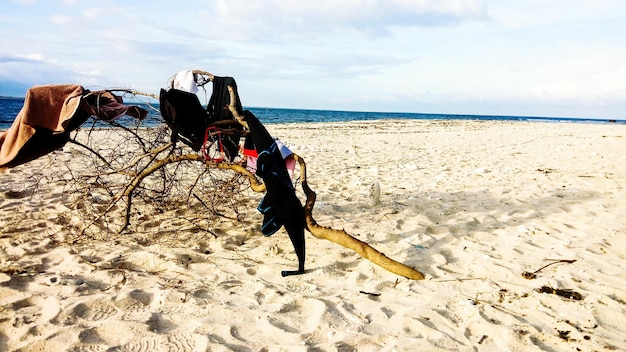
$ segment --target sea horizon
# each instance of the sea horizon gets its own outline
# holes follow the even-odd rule
[[[520,115],[492,115],[407,112],[363,111],[331,110],[304,108],[262,107],[249,106],[244,108],[251,111],[266,124],[295,123],[340,122],[400,119],[419,120],[482,120],[556,122],[587,123],[626,123],[626,119],[615,119],[588,117],[587,118],[573,117],[528,116]],[[23,106],[24,97],[14,97],[0,96],[0,130],[8,129]],[[132,102],[126,104],[142,106],[147,109],[149,114],[145,124],[148,127],[158,124],[161,119],[159,111],[159,103],[140,103]],[[132,123],[132,119],[123,117],[119,120],[121,124]]]

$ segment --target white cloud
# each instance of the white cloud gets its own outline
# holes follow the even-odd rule
[[[60,26],[69,26],[75,23],[75,18],[65,15],[56,15],[50,17],[50,22],[53,24]]]
[[[487,14],[485,1],[475,0],[345,0],[341,1],[331,0],[320,0],[313,2],[282,0],[249,1],[243,0],[218,0],[216,6],[218,16],[226,18],[239,18],[243,20],[259,20],[269,22],[273,21],[311,25],[322,23],[342,26],[346,23],[375,23],[389,25],[397,25],[399,21],[406,25],[417,26],[425,24],[430,25],[434,23],[424,21],[429,16],[437,16],[441,18],[453,18],[459,21],[467,19],[485,18]]]
[[[439,26],[462,23],[466,21],[483,20],[488,19],[486,1],[474,0],[352,0],[338,1],[334,0],[302,1],[276,0],[251,1],[241,0],[217,0],[214,8],[217,20],[227,26],[232,28],[238,38],[251,37],[261,39],[276,36],[282,38],[294,36],[306,37],[316,35],[327,35],[337,31],[355,31],[369,35],[388,36],[392,28],[402,27]]]
[[[37,0],[10,0],[13,2],[22,5],[33,5],[37,3]]]
[[[29,54],[22,56],[6,56],[0,58],[0,78],[7,80],[19,81],[23,83],[32,85],[50,83],[68,83],[66,77],[75,75],[72,70],[57,63],[52,60],[46,60],[42,54]]]
[[[0,75],[42,83],[53,80],[108,86],[125,86],[155,92],[178,70],[196,68],[236,77],[247,102],[256,105],[312,108],[392,110],[468,113],[528,113],[561,111],[591,115],[592,106],[601,106],[604,115],[612,105],[615,115],[626,110],[626,103],[616,104],[620,99],[626,102],[626,47],[622,44],[626,23],[626,3],[615,0],[573,3],[565,0],[490,1],[486,0],[320,0],[313,2],[281,0],[191,0],[183,3],[159,0],[147,3],[110,0],[102,8],[102,3],[78,2],[74,0],[22,1],[4,4],[0,18],[0,32],[13,34],[0,37]],[[573,108],[584,103],[587,112]]]

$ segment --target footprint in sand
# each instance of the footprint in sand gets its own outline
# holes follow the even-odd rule
[[[326,311],[326,306],[324,302],[314,299],[305,299],[300,302],[294,301],[283,304],[276,314],[268,317],[268,323],[279,329],[290,333],[309,334],[318,329],[322,317]],[[302,321],[303,317],[306,320]]]
[[[114,305],[124,312],[123,320],[141,321],[145,321],[150,318],[151,312],[150,306],[154,299],[154,295],[146,291],[139,289],[135,289],[135,290],[128,292],[125,297],[113,303]]]
[[[64,324],[70,324],[70,320],[74,319],[79,318],[91,321],[100,321],[114,316],[118,314],[118,310],[113,306],[107,303],[103,302],[99,300],[95,300],[90,302],[85,302],[77,304],[70,312],[69,316],[64,320]]]
[[[183,352],[187,351],[204,350],[200,348],[200,344],[198,342],[198,337],[191,334],[173,334],[167,336],[167,340],[165,344],[167,348],[166,350],[170,352],[176,352],[180,351]]]
[[[155,333],[164,334],[170,333],[174,331],[178,328],[178,325],[169,320],[165,315],[157,313],[152,313],[150,317],[146,322],[148,326],[149,331],[151,331]]]
[[[97,332],[99,331],[95,328],[87,328],[79,333],[78,336],[80,343],[85,345],[77,346],[71,351],[102,351],[106,349],[104,345],[108,342]]]
[[[165,342],[165,338],[157,335],[133,340],[117,348],[116,351],[125,352],[133,352],[156,351],[167,350],[161,344]]]
[[[10,319],[0,319],[0,331],[3,331],[0,335],[0,346],[4,345],[8,346],[15,342],[29,339],[29,335],[40,335],[43,333],[40,328],[50,323],[61,309],[58,302],[55,297],[32,296],[14,302],[8,306],[13,312],[13,317]]]
[[[316,291],[318,287],[312,284],[310,284],[302,282],[293,282],[295,283],[291,283],[287,284],[287,288],[292,292],[297,293],[308,293]]]
[[[127,352],[150,352],[155,351],[182,352],[200,350],[198,340],[193,334],[174,334],[172,335],[153,335],[138,339],[133,340],[119,347],[114,351]]]

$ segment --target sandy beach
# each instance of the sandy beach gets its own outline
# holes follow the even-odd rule
[[[281,277],[281,270],[295,268],[296,260],[289,238],[283,229],[269,238],[260,234],[261,215],[255,210],[261,195],[252,193],[240,206],[246,209],[246,221],[217,220],[209,225],[216,237],[172,219],[180,213],[143,211],[140,224],[127,234],[101,233],[92,240],[74,241],[77,220],[66,216],[74,210],[67,185],[49,176],[33,181],[32,170],[63,168],[71,158],[73,146],[0,174],[0,351],[620,351],[626,347],[626,124],[439,120],[388,120],[384,121],[267,125],[269,131],[307,161],[309,181],[318,198],[313,214],[320,225],[344,230],[394,259],[425,273],[425,280],[409,280],[389,272],[334,243],[307,235],[306,275]],[[371,204],[370,191],[375,182],[381,187],[380,204]]]

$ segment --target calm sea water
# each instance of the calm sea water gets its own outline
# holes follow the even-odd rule
[[[567,118],[528,117],[522,116],[497,116],[430,114],[414,113],[372,112],[361,112],[293,109],[244,107],[252,112],[265,124],[282,123],[332,122],[392,119],[455,120],[501,120],[524,121],[569,122],[600,123],[607,123],[611,122],[626,123],[626,120],[610,120]],[[8,98],[0,97],[0,131],[9,128],[24,104],[24,98]],[[142,123],[147,126],[156,125],[162,122],[158,109],[158,103],[151,107],[143,106],[150,112],[147,120]],[[132,118],[123,119],[118,120],[121,124],[132,123]]]

